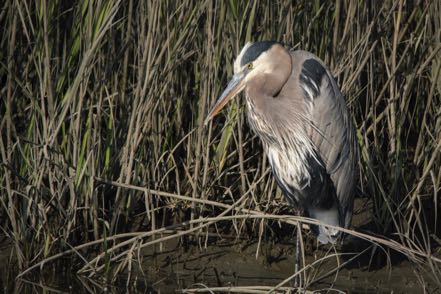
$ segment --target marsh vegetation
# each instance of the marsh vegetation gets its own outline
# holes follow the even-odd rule
[[[354,257],[362,251],[371,258],[381,253],[382,267],[394,268],[393,256],[400,256],[413,270],[419,289],[431,292],[441,288],[440,222],[441,141],[441,4],[439,0],[417,1],[392,0],[382,1],[337,0],[333,1],[119,1],[115,0],[49,1],[7,1],[0,3],[0,221],[3,260],[14,273],[3,288],[18,275],[22,279],[61,265],[72,273],[107,285],[122,278],[127,285],[142,275],[143,253],[160,250],[172,240],[187,248],[215,248],[221,240],[255,240],[255,256],[266,255],[263,243],[276,247],[289,238],[299,219],[306,223],[312,221],[292,216],[276,184],[258,139],[247,127],[242,101],[237,99],[207,127],[202,126],[205,116],[233,71],[233,60],[246,41],[276,39],[293,48],[311,51],[326,62],[340,85],[354,120],[360,147],[360,180],[356,196],[367,221],[347,232],[355,239],[363,239],[368,245],[362,250],[350,250]],[[309,260],[301,274],[304,289],[315,289],[314,279],[309,278],[320,261]],[[258,284],[246,285],[236,291],[267,291]],[[337,259],[338,251],[329,250],[320,256],[321,260]]]

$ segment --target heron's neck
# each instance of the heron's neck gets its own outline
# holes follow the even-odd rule
[[[290,146],[301,148],[311,152],[312,148],[307,131],[309,124],[305,119],[307,112],[303,99],[295,99],[301,96],[295,88],[292,80],[290,79],[283,85],[282,89],[275,87],[269,87],[275,83],[271,83],[271,77],[263,76],[258,79],[253,79],[252,83],[246,87],[248,118],[252,129],[261,137],[262,141],[267,141],[268,144],[274,144],[281,145],[285,144],[287,140],[296,141]],[[278,94],[276,97],[272,96],[276,93]]]
[[[247,91],[253,96],[264,98],[277,98],[277,96],[280,92],[285,84],[287,80],[286,73],[280,72],[270,73],[262,73],[257,75],[250,81],[248,83]]]

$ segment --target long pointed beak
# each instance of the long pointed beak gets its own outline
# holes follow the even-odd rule
[[[246,75],[244,72],[242,72],[233,76],[233,77],[228,84],[226,88],[218,99],[215,104],[212,108],[205,120],[204,125],[207,125],[208,123],[228,102],[243,90],[245,86],[244,79]]]

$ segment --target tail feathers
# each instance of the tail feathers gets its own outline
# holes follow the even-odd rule
[[[324,209],[313,208],[308,210],[310,217],[314,218],[327,225],[338,227],[340,226],[339,216],[339,212],[337,208],[332,208],[328,210]],[[340,234],[338,229],[318,225],[312,225],[311,228],[313,232],[317,237],[318,241],[323,244],[329,244],[327,243],[335,244],[338,239]]]

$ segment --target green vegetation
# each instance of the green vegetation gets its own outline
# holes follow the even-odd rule
[[[207,232],[223,233],[217,227],[228,227],[238,235],[257,238],[271,233],[267,223],[280,212],[281,194],[277,189],[258,139],[247,127],[242,101],[238,99],[207,127],[203,126],[204,117],[233,72],[233,60],[245,42],[265,39],[278,40],[293,48],[311,51],[326,61],[341,87],[354,118],[361,147],[359,196],[372,199],[372,216],[376,237],[367,233],[362,236],[388,249],[392,248],[403,253],[431,277],[431,282],[441,287],[440,226],[439,219],[441,179],[441,1],[382,1],[262,1],[114,1],[108,0],[58,1],[7,1],[0,5],[0,229],[12,243],[12,260],[22,273],[48,264],[62,256],[72,256],[79,272],[112,279],[125,270],[130,275],[138,249],[172,238],[189,235],[204,239]],[[298,218],[278,218],[280,222],[295,224]],[[244,222],[255,230],[244,230]]]

